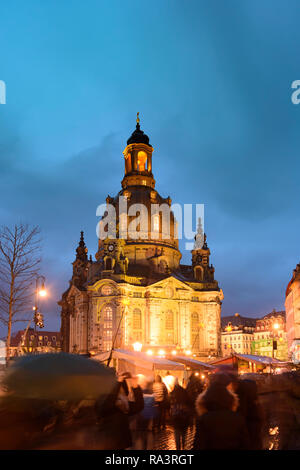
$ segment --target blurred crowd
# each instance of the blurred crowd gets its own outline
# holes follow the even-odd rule
[[[231,450],[258,450],[263,448],[262,433],[264,414],[258,400],[256,381],[250,380],[242,380],[232,368],[218,370],[204,379],[192,373],[185,387],[179,384],[178,378],[168,375],[162,378],[159,374],[155,377],[133,376],[129,373],[117,374],[114,385],[109,393],[99,395],[99,399],[65,400],[52,400],[40,398],[17,397],[14,393],[3,394],[0,401],[0,449],[100,449],[105,450],[148,449],[151,435],[157,433],[171,425],[177,450],[186,449],[186,438],[189,428],[195,428],[193,446],[194,450],[226,449]]]

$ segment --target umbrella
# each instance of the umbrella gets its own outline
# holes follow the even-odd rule
[[[8,393],[16,397],[41,399],[50,400],[69,400],[96,399],[108,395],[113,389],[117,383],[114,371],[111,369],[95,361],[78,355],[65,353],[51,353],[47,354],[29,355],[18,359],[8,368],[2,381],[2,385]]]

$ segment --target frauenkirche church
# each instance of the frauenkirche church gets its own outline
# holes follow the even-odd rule
[[[143,352],[149,350],[155,354],[162,350],[169,354],[175,351],[193,354],[202,359],[221,355],[221,327],[220,322],[223,293],[214,277],[214,267],[209,264],[210,253],[205,236],[200,248],[196,242],[192,253],[192,265],[180,264],[181,254],[178,241],[174,213],[170,211],[170,232],[168,238],[164,237],[161,215],[151,222],[158,234],[154,238],[150,232],[138,239],[120,238],[120,219],[116,221],[116,238],[99,239],[95,260],[89,257],[82,231],[73,266],[73,273],[69,287],[60,300],[62,344],[64,351],[86,354],[95,354],[107,351],[113,347],[132,350],[134,344],[139,344]],[[133,204],[143,204],[149,211],[152,204],[166,204],[171,207],[171,198],[162,198],[155,188],[155,182],[152,172],[152,156],[153,148],[149,142],[149,138],[140,128],[139,118],[136,127],[128,141],[124,151],[125,171],[121,190],[115,198],[108,196],[105,202],[115,207],[118,214],[120,195],[127,199],[128,211]]]

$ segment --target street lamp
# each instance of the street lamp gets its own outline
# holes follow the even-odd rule
[[[43,276],[37,276],[36,279],[35,299],[35,303],[34,310],[35,311],[34,316],[35,330],[36,332],[36,327],[43,328],[44,326],[43,315],[39,312],[38,311],[38,297],[44,297],[48,294],[45,288],[45,277]]]
[[[38,312],[38,297],[46,297],[47,293],[46,289],[45,288],[45,277],[43,276],[38,276],[36,277],[35,300],[35,305],[33,308],[33,312],[34,312],[33,316],[34,317],[29,319],[26,329],[19,345],[19,347],[24,346],[26,341],[26,337],[31,323],[33,318],[33,320],[35,325],[35,333],[36,331],[36,327],[43,328],[44,326],[43,316],[42,313]],[[32,351],[32,347],[31,349],[30,353]]]
[[[139,352],[141,352],[142,348],[142,343],[138,342],[134,342],[136,343],[133,343],[133,347],[134,351]]]
[[[162,349],[161,348],[158,352],[158,356],[163,357],[165,356],[165,351]]]

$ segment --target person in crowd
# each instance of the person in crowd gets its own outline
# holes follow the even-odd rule
[[[129,417],[142,411],[144,407],[144,401],[141,387],[137,385],[137,380],[127,376],[126,380],[122,375],[117,385],[111,394],[103,401],[102,399],[96,402],[95,409],[97,417],[99,434],[98,439],[99,445],[99,449],[108,450],[113,450],[117,449],[124,450],[132,447],[132,437],[129,425]]]
[[[239,404],[238,396],[227,388],[231,385],[231,378],[228,374],[222,373],[217,373],[211,376],[208,388],[200,394],[196,401],[197,420],[193,448],[195,450],[245,450],[249,449],[249,436],[245,421],[242,415],[236,412]]]
[[[203,390],[203,385],[199,377],[192,373],[192,374],[189,379],[188,384],[186,389],[191,403],[194,410],[194,408],[196,400],[199,395]]]
[[[263,410],[259,402],[256,382],[253,380],[239,378],[237,368],[227,365],[221,365],[217,371],[225,373],[230,376],[231,380],[230,389],[238,396],[239,404],[237,411],[239,413],[244,417],[248,431],[251,450],[261,450],[263,447],[262,431],[265,419]]]
[[[171,421],[174,427],[175,438],[176,446],[176,450],[183,450],[185,446],[185,439],[190,420],[190,401],[186,389],[180,386],[178,382],[178,378],[175,378],[175,385],[173,390],[170,394],[170,415]]]
[[[157,406],[155,404],[155,397],[153,391],[153,383],[150,381],[145,381],[142,388],[143,392],[144,403],[144,407],[142,411],[137,415],[136,424],[136,441],[141,441],[141,450],[147,450],[148,444],[149,429],[152,423],[153,428],[153,423],[157,416],[158,412]]]
[[[166,411],[168,407],[168,391],[166,385],[164,384],[160,375],[156,375],[153,386],[153,390],[155,402],[158,411],[156,419],[154,421],[154,425],[153,429],[158,429],[156,430],[164,429],[166,425]]]
[[[231,374],[232,386],[231,384],[232,389],[237,395],[239,399],[239,405],[236,411],[244,417],[249,434],[250,444],[250,450],[262,450],[263,446],[262,432],[264,420],[263,410],[258,400],[257,386],[255,381],[247,379],[242,380],[238,378],[237,374]]]

